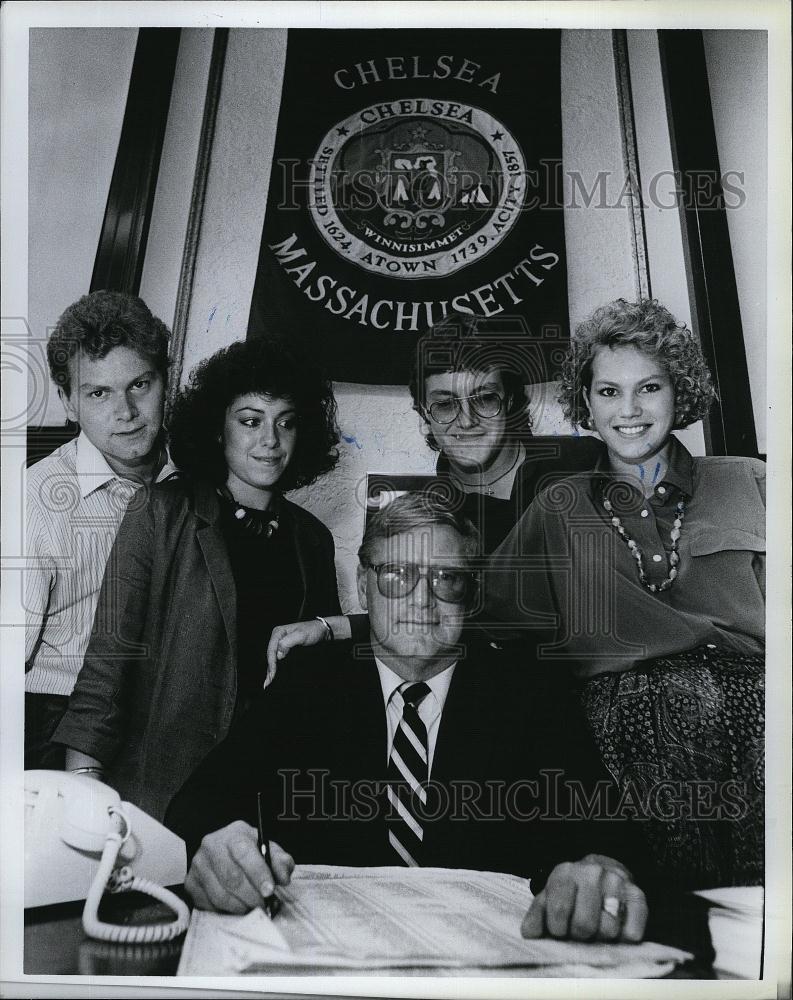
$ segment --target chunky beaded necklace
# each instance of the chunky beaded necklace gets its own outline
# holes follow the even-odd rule
[[[670,534],[671,544],[671,550],[668,557],[668,576],[659,584],[649,583],[645,574],[643,555],[635,540],[631,538],[624,528],[619,517],[614,513],[613,506],[607,498],[603,497],[602,502],[604,508],[610,517],[611,523],[626,543],[629,550],[636,561],[640,582],[651,592],[661,592],[670,588],[678,573],[677,567],[679,563],[678,542],[680,537],[682,524],[685,514],[685,503],[681,499],[676,506],[676,514]]]
[[[226,487],[222,487],[217,491],[229,504],[232,510],[232,514],[242,531],[258,536],[264,533],[266,539],[270,539],[279,527],[279,511],[272,506],[264,511],[245,507],[237,501]]]

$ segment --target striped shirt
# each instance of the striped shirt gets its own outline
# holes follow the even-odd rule
[[[90,636],[105,568],[118,529],[129,502],[135,496],[144,501],[147,491],[138,484],[117,475],[97,448],[82,434],[64,445],[26,471],[26,548],[25,593],[26,621],[26,692],[70,695],[80,669]],[[156,481],[160,481],[175,471],[168,460]]]

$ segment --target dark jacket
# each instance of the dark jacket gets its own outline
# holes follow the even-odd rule
[[[467,642],[467,654],[455,668],[439,727],[426,808],[433,819],[425,825],[423,865],[505,871],[528,877],[544,877],[554,864],[595,852],[623,858],[628,864],[636,858],[625,822],[591,822],[585,817],[571,818],[570,781],[590,796],[597,780],[610,792],[614,784],[602,768],[582,717],[558,670],[539,669],[523,652],[515,656],[479,640]],[[372,867],[400,863],[386,841],[383,788],[387,772],[387,734],[385,710],[377,668],[370,653],[357,658],[336,648],[324,646],[304,652],[301,661],[283,664],[270,691],[254,704],[230,738],[205,759],[170,805],[165,822],[186,840],[189,858],[196,851],[203,836],[240,818],[256,826],[256,792],[262,791],[268,835],[301,862]]]
[[[218,496],[210,485],[175,479],[153,488],[145,505],[129,508],[120,528],[105,573],[91,640],[67,711],[52,740],[96,757],[106,765],[108,779],[123,796],[160,820],[169,801],[203,757],[228,734],[234,716],[237,691],[236,590],[219,520]],[[295,619],[339,613],[332,535],[318,519],[295,504],[281,500],[281,530],[289,529],[303,582],[303,600]]]
[[[589,436],[532,436],[523,440],[527,455],[516,474],[510,498],[502,499],[478,493],[465,494],[464,512],[481,531],[484,555],[493,552],[506,537],[527,509],[539,492],[556,482],[573,474],[591,470],[604,452],[604,446],[599,439]],[[442,453],[438,459],[436,470],[438,476],[443,477],[450,475],[448,459]]]

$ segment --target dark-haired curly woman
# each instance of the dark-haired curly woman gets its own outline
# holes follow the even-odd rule
[[[92,636],[67,712],[52,740],[67,747],[66,768],[102,777],[151,815],[161,819],[170,799],[200,761],[224,736],[267,680],[266,648],[271,628],[279,622],[339,612],[332,536],[314,516],[284,498],[283,492],[311,483],[337,463],[336,405],[330,385],[307,361],[262,338],[232,344],[198,365],[176,401],[170,421],[170,449],[181,475],[153,489],[147,501],[127,511],[106,570]]]
[[[693,457],[672,433],[704,417],[715,397],[710,375],[694,337],[654,300],[632,304],[621,299],[597,310],[575,333],[564,367],[560,400],[570,421],[598,432],[608,454],[592,473],[573,476],[543,491],[495,554],[486,581],[486,601],[492,616],[535,629],[554,621],[553,639],[539,652],[552,661],[574,661],[582,680],[582,701],[605,762],[642,819],[640,823],[666,882],[692,887],[761,883],[763,866],[764,628],[764,464],[752,458]]]

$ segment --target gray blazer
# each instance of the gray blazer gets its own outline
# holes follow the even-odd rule
[[[127,799],[161,820],[170,799],[208,752],[229,733],[236,703],[236,589],[219,522],[218,498],[211,485],[178,479],[154,487],[144,505],[132,503],[120,528],[105,573],[90,643],[67,711],[52,740],[90,755],[106,764],[108,780]],[[339,613],[332,535],[320,521],[299,506],[284,500],[281,509],[281,529],[289,527],[304,587],[298,619]]]

